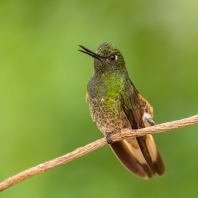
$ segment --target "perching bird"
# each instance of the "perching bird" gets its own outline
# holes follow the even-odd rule
[[[165,171],[165,166],[156,146],[152,135],[148,135],[119,141],[113,143],[110,137],[112,133],[117,133],[124,129],[138,129],[153,125],[156,125],[152,118],[153,116],[153,109],[150,105],[147,100],[142,97],[137,90],[130,79],[126,68],[124,59],[120,51],[111,43],[104,43],[100,45],[95,53],[80,45],[83,50],[78,50],[93,57],[94,59],[94,73],[88,84],[86,99],[89,104],[90,113],[94,122],[105,137],[110,146],[117,157],[126,168],[137,175],[143,178],[150,178],[156,173],[160,175],[163,175]]]

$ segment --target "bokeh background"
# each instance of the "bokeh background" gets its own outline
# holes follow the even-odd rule
[[[156,123],[161,123],[191,116],[198,113],[198,2],[194,0],[184,1],[179,0],[123,1],[101,0],[103,1],[79,0],[66,1],[62,0],[36,0],[32,1],[18,0],[1,0],[0,5],[0,163],[0,180],[2,181],[8,177],[28,168],[72,151],[102,137],[102,135],[91,120],[85,98],[87,83],[93,72],[93,59],[79,52],[79,43],[94,51],[104,41],[115,43],[123,54],[132,80],[140,92],[154,107]],[[10,188],[1,193],[1,197],[8,198],[26,197],[30,198],[77,197],[85,198],[90,197],[153,197],[198,197],[197,179],[198,175],[198,125],[190,127],[156,135],[155,139],[165,162],[167,171],[163,177],[157,176],[150,180],[143,180],[129,173],[118,161],[107,146],[69,163],[29,179]]]

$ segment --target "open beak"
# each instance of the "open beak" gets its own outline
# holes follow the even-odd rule
[[[79,51],[89,55],[92,56],[92,57],[97,59],[101,61],[100,56],[94,52],[88,49],[81,45],[78,45],[84,50],[79,50]]]

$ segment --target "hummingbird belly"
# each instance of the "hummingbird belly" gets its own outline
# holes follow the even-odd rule
[[[92,98],[88,97],[88,100],[90,112],[92,118],[94,122],[102,133],[105,134],[106,132],[110,132],[115,133],[119,132],[124,128],[131,128],[129,122],[126,117],[124,113],[121,108],[119,99],[117,98],[105,98],[107,99],[101,98]]]

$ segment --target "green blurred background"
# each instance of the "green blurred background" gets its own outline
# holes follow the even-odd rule
[[[1,0],[0,5],[0,152],[1,164],[0,181],[21,171],[74,150],[102,137],[102,135],[92,121],[85,100],[86,86],[93,72],[93,59],[79,52],[79,43],[94,51],[103,41],[115,43],[123,54],[132,80],[140,92],[154,106],[156,123],[161,123],[191,116],[197,114],[198,86],[198,1],[164,0],[105,1],[77,0],[70,1],[58,0],[37,0],[33,1],[17,0]],[[129,173],[118,161],[107,146],[71,162],[22,182],[2,192],[0,197],[9,198],[27,197],[32,198],[75,197],[115,197],[190,197],[198,195],[197,181],[198,171],[197,143],[198,135],[198,125],[161,134],[154,136],[165,162],[167,171],[164,177],[157,176],[150,180],[143,180]]]

